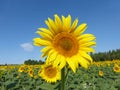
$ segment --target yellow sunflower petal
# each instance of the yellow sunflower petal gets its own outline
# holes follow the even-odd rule
[[[48,23],[50,22],[46,20],[45,22],[49,29],[51,33],[55,35],[55,33],[50,23]]]
[[[43,53],[41,54],[41,58],[42,58],[48,55],[48,52]]]
[[[70,31],[71,21],[71,16],[69,14],[67,18],[66,19],[63,15],[62,18],[63,26],[63,30],[69,32]]]
[[[87,42],[92,41],[96,39],[96,37],[90,37],[86,38],[79,40],[80,45],[82,42],[82,44]]]
[[[87,42],[85,43],[81,43],[80,47],[81,45],[81,47],[84,46],[88,47],[96,45],[96,42]]]
[[[51,45],[51,42],[48,41],[40,38],[34,38],[33,41],[34,41],[34,45],[37,46],[46,46]]]
[[[76,72],[76,66],[75,59],[73,58],[67,58],[67,60],[66,60],[68,64],[74,73]]]
[[[90,62],[92,62],[93,61],[90,55],[89,55],[84,51],[79,51],[79,55],[85,58]]]
[[[45,48],[41,49],[41,52],[45,52],[44,53],[50,50],[51,48],[52,50],[51,46],[46,46],[48,47],[43,47]]]
[[[53,62],[56,58],[58,54],[59,53],[52,51],[54,52],[50,52],[50,56],[49,54],[47,61],[49,64],[49,62]]]
[[[87,24],[83,23],[84,24],[79,25],[73,33],[77,36],[78,36],[83,33],[86,29],[87,28]]]
[[[63,56],[61,56],[59,68],[60,67],[61,70],[64,66],[65,68],[66,62],[66,58]]]
[[[37,33],[45,39],[50,40],[54,39],[50,36],[50,35],[43,32],[38,31],[35,33]]]
[[[75,30],[78,23],[78,19],[76,19],[73,23],[71,27],[71,31],[69,32],[73,32]]]
[[[79,56],[78,62],[79,62],[82,67],[87,68],[88,68],[88,67],[90,63],[84,58]]]
[[[94,52],[96,51],[92,48],[86,47],[80,47],[79,51],[80,50],[87,52]]]
[[[62,25],[62,21],[61,20],[57,14],[54,15],[55,19],[55,22],[56,26],[61,26]]]
[[[75,67],[78,68],[78,57],[77,56],[78,54],[74,55],[72,58],[74,59]]]
[[[40,56],[42,57],[46,57],[44,56],[48,55],[49,52],[52,48],[49,46],[45,47],[40,51],[44,53]]]
[[[74,54],[74,58],[73,56],[75,62],[73,63],[75,63],[75,67],[78,68],[79,64],[77,55],[78,55],[77,53],[75,56]]]
[[[66,26],[69,27],[71,26],[71,16],[69,14],[67,18],[66,19],[66,23],[67,21]]]
[[[96,37],[92,34],[83,34],[77,37],[78,40],[91,37]]]
[[[59,59],[61,59],[61,55],[58,55],[58,59],[57,57],[56,59],[53,63],[54,68],[55,67],[59,65],[57,64],[59,64],[61,60]]]
[[[58,29],[55,24],[55,23],[52,19],[48,18],[48,21],[52,29],[55,33],[58,33]]]
[[[62,21],[64,25],[66,23],[66,19],[63,15],[62,17]]]
[[[52,37],[54,37],[54,34],[47,29],[45,28],[38,28],[39,31],[42,31],[47,34],[51,36]]]

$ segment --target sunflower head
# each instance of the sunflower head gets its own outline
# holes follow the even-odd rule
[[[120,66],[116,64],[115,64],[113,68],[114,72],[120,72]]]
[[[62,18],[61,19],[58,15],[54,15],[55,19],[53,21],[51,18],[47,18],[49,19],[45,21],[47,28],[39,28],[37,32],[40,36],[39,38],[35,38],[33,39],[34,43],[34,45],[39,46],[44,46],[42,50],[41,49],[42,54],[43,52],[42,57],[49,56],[46,58],[48,58],[46,62],[49,63],[49,62],[53,62],[53,66],[58,66],[59,64],[60,68],[63,68],[67,63],[69,66],[73,71],[74,72],[76,72],[76,68],[78,68],[79,64],[83,67],[87,68],[88,66],[92,61],[92,59],[88,53],[89,52],[94,52],[94,50],[91,46],[97,45],[96,44],[95,39],[97,38],[94,35],[90,34],[83,34],[83,33],[86,29],[87,28],[87,24],[85,23],[80,24],[82,25],[78,25],[78,19],[75,19],[73,23],[72,24],[72,19],[70,15],[69,15],[66,17],[62,16]]]
[[[34,73],[33,69],[29,69],[28,72],[28,73],[30,77],[34,77]]]
[[[104,75],[103,71],[99,71],[99,76],[103,76]]]
[[[53,83],[51,82],[56,82],[56,81],[61,79],[61,72],[59,68],[60,67],[53,67],[53,65],[51,64],[46,65],[48,64],[45,64],[44,66],[43,64],[39,72],[38,73],[39,77],[40,76],[48,82]]]
[[[18,70],[20,72],[25,72],[26,70],[26,66],[22,65],[21,65]]]

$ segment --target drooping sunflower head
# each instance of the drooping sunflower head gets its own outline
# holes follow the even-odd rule
[[[29,69],[28,72],[29,76],[32,77],[34,76],[34,72],[33,69]]]
[[[59,65],[62,69],[67,63],[73,71],[74,72],[76,72],[76,68],[78,67],[78,63],[79,64],[84,67],[87,68],[90,63],[92,62],[92,58],[88,55],[88,52],[94,52],[94,49],[90,47],[96,44],[96,42],[94,40],[97,38],[94,35],[90,34],[83,34],[83,33],[86,29],[87,28],[87,24],[86,23],[82,23],[82,24],[78,26],[78,19],[75,19],[73,23],[72,22],[71,16],[69,15],[66,17],[62,16],[62,20],[58,15],[54,15],[55,19],[53,20],[49,18],[45,22],[48,27],[46,28],[39,28],[37,32],[41,37],[39,38],[34,38],[34,45],[39,46],[44,46],[44,48],[40,51],[43,52],[42,57],[47,56],[48,56],[47,61],[48,62],[53,62],[54,67],[55,66]]]
[[[48,64],[45,64],[44,66],[43,64],[39,72],[38,71],[38,75],[42,77],[45,81],[52,83],[52,82],[56,82],[56,81],[61,79],[61,71],[59,67],[53,67],[53,65],[51,64],[46,65]]]

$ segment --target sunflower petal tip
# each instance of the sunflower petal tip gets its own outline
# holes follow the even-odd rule
[[[83,23],[83,25],[87,26],[87,23]]]
[[[40,32],[38,31],[34,32],[36,33]]]
[[[55,17],[59,15],[58,14],[54,14]]]
[[[69,15],[68,13],[68,17],[71,17],[70,13]]]
[[[76,73],[76,70],[73,70],[74,73]]]

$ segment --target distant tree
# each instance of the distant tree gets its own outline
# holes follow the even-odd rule
[[[25,60],[24,63],[24,64],[29,65],[35,65],[41,64],[45,63],[41,60],[37,61],[38,60],[27,59],[29,60]]]
[[[39,59],[39,64],[44,64],[44,61],[40,60]]]
[[[107,52],[103,52],[93,53],[95,54],[92,53],[90,54],[94,61],[99,61],[112,60],[118,60],[116,59],[120,60],[120,49],[115,49],[117,50],[111,50]]]

